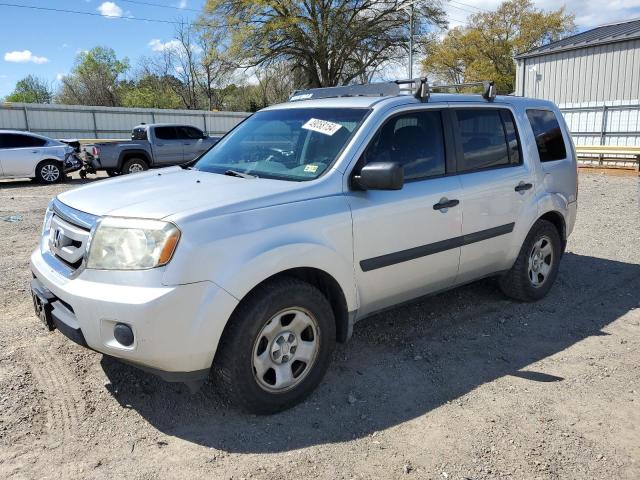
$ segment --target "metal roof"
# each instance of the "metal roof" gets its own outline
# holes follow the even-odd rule
[[[540,56],[554,53],[564,51],[590,47],[596,45],[626,41],[640,38],[640,17],[632,20],[604,25],[595,28],[528,51],[515,57],[516,59]]]

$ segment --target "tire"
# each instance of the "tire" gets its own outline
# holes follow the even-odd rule
[[[107,169],[106,172],[109,177],[114,177],[120,175],[120,171],[118,170],[111,169]]]
[[[144,171],[148,170],[148,165],[144,159],[138,158],[131,158],[126,160],[123,165],[121,170],[122,174],[138,173]]]
[[[60,163],[52,160],[47,160],[40,163],[36,168],[36,179],[39,183],[46,184],[54,184],[59,182],[63,180],[65,176]]]
[[[515,263],[509,271],[499,279],[499,284],[504,294],[514,299],[526,302],[536,301],[547,295],[557,277],[562,250],[561,238],[557,228],[551,223],[545,220],[538,220],[532,227],[523,244]]]
[[[289,408],[305,399],[320,383],[330,363],[336,336],[334,315],[328,300],[316,287],[292,277],[282,277],[266,284],[250,294],[242,301],[232,316],[222,337],[212,369],[212,376],[223,396],[234,405],[246,411],[257,414],[270,414]]]

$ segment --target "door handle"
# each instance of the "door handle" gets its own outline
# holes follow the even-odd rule
[[[433,209],[436,210],[441,210],[446,209],[457,206],[459,204],[459,200],[455,199],[449,200],[445,197],[443,197],[439,202],[433,205]]]
[[[530,189],[534,186],[530,183],[520,182],[515,188],[514,190],[517,192],[525,191]]]
[[[162,143],[156,143],[156,146],[164,146],[164,144]]]
[[[185,143],[182,145],[189,146],[192,144],[190,143]]]

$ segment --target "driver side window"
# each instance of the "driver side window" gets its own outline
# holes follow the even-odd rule
[[[396,162],[404,166],[404,177],[405,181],[444,175],[446,171],[446,163],[442,117],[441,112],[434,110],[410,112],[393,117],[386,122],[378,132],[364,154],[364,163],[381,162]]]

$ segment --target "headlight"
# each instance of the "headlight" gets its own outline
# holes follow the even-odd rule
[[[110,270],[134,270],[149,269],[167,264],[171,259],[180,237],[180,230],[174,225],[167,222],[153,220],[106,217],[100,221],[90,242],[88,254],[87,268]]]
[[[41,236],[44,236],[49,230],[51,222],[53,215],[53,201],[52,199],[49,203],[46,211],[42,228]]]

